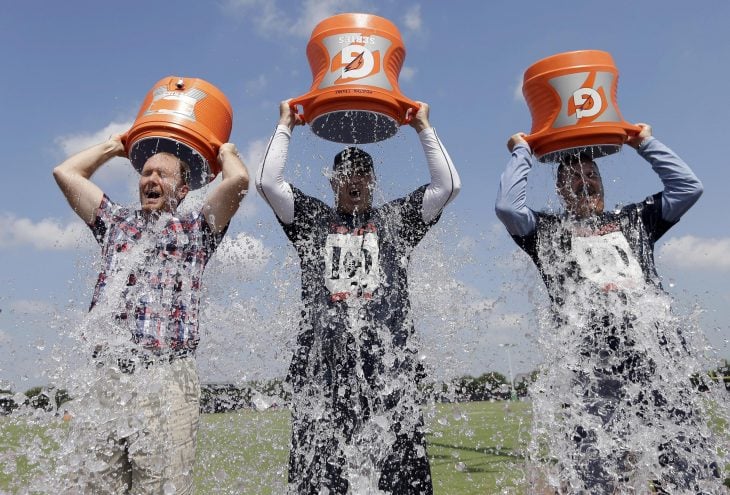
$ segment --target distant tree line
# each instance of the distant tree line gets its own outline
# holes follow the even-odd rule
[[[537,379],[538,371],[516,376],[513,385],[502,373],[491,371],[476,377],[467,375],[452,379],[446,382],[433,382],[424,384],[421,388],[426,401],[443,402],[460,402],[517,399],[527,397],[529,385]],[[282,379],[271,379],[240,384],[224,383],[210,383],[202,385],[200,407],[202,413],[215,413],[245,409],[264,409],[289,406],[291,394]],[[20,396],[22,401],[17,403],[12,390],[0,390],[0,415],[7,414],[22,406],[38,408],[51,412],[60,410],[63,403],[72,400],[67,391],[63,389],[33,387]],[[723,384],[726,390],[730,391],[730,363],[726,359],[721,366],[705,374],[692,376],[692,382],[698,391],[708,391],[708,380]]]
[[[0,415],[8,415],[14,410],[22,406],[26,406],[51,412],[55,410],[59,410],[62,405],[72,399],[66,389],[57,389],[54,387],[45,387],[37,386],[29,389],[21,395],[20,402],[17,401],[14,393],[10,390],[4,390],[0,389]]]

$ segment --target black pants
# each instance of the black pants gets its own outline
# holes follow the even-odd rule
[[[432,495],[433,491],[417,388],[419,372],[406,352],[396,349],[399,358],[389,367],[382,365],[383,345],[365,330],[357,347],[350,338],[344,337],[338,346],[335,335],[326,341],[330,346],[313,353],[311,342],[300,338],[300,347],[293,360],[288,379],[293,389],[292,435],[288,477],[290,485],[296,494],[318,494],[326,487],[331,494],[346,494],[351,488],[346,474],[359,468],[351,463],[360,457],[367,460],[376,476],[378,489],[394,495]],[[392,388],[383,384],[395,384]]]
[[[664,487],[671,493],[696,493],[696,482],[709,476],[720,477],[717,465],[710,459],[698,462],[697,458],[709,452],[705,440],[693,434],[701,417],[693,411],[691,394],[696,394],[687,378],[685,387],[672,391],[670,400],[660,384],[655,359],[636,343],[634,332],[634,318],[627,314],[598,315],[592,314],[591,324],[583,329],[580,353],[587,365],[574,373],[573,389],[580,391],[577,398],[583,414],[591,418],[614,436],[629,436],[630,432],[622,432],[620,425],[635,424],[646,426],[673,425],[680,433],[658,446],[660,473],[656,474],[656,485]],[[636,453],[630,449],[607,452],[597,446],[598,432],[577,424],[571,433],[580,462],[575,466],[588,494],[620,493],[628,476],[635,467]],[[669,344],[658,326],[658,351],[668,353]],[[675,351],[681,351],[681,334],[674,343]],[[566,408],[576,407],[566,403]],[[632,439],[625,438],[630,445]]]

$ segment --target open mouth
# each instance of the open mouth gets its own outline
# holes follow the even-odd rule
[[[145,197],[148,199],[158,199],[161,197],[161,193],[160,192],[151,190],[152,191],[148,191],[145,193]]]
[[[351,198],[356,200],[361,198],[361,192],[359,188],[352,188],[349,190],[349,194]]]

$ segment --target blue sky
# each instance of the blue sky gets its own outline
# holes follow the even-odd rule
[[[415,256],[411,283],[421,331],[423,357],[437,376],[507,369],[506,349],[510,350],[515,372],[530,370],[541,359],[534,342],[535,304],[545,304],[534,268],[516,249],[492,212],[499,176],[508,158],[505,142],[514,131],[529,131],[530,116],[520,92],[521,74],[535,61],[558,52],[599,48],[612,54],[620,72],[618,103],[626,120],[652,123],[655,135],[687,160],[706,187],[701,201],[657,244],[658,266],[680,312],[694,311],[719,356],[729,357],[728,334],[730,315],[730,222],[725,215],[730,174],[724,150],[730,104],[724,88],[730,76],[730,44],[726,36],[730,5],[726,2],[510,2],[322,1],[242,0],[114,3],[71,0],[67,2],[7,2],[0,17],[0,87],[3,178],[0,182],[0,380],[19,390],[48,381],[50,370],[64,362],[90,297],[98,254],[89,234],[68,207],[52,179],[51,169],[68,155],[128,128],[152,84],[168,74],[203,78],[223,90],[235,110],[231,140],[237,144],[253,174],[278,117],[278,101],[307,92],[312,81],[304,50],[315,23],[334,13],[359,11],[382,15],[399,25],[408,54],[399,82],[404,95],[431,103],[431,119],[461,174],[464,190]],[[287,364],[295,329],[298,276],[297,265],[273,216],[253,189],[229,229],[229,241],[207,272],[209,306],[203,316],[204,340],[199,357],[204,380],[237,380],[282,374]],[[429,180],[419,143],[412,128],[403,128],[395,138],[367,147],[376,159],[381,200],[405,194]],[[600,162],[606,186],[608,206],[640,200],[662,187],[647,165],[629,148]],[[339,148],[302,128],[294,132],[287,178],[307,192],[331,200],[322,172]],[[128,162],[119,159],[102,169],[95,179],[115,201],[134,205],[136,176]],[[530,177],[530,205],[537,209],[554,201],[551,166],[539,166]]]

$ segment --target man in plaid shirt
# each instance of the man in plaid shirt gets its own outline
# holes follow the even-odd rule
[[[190,190],[190,166],[173,154],[160,152],[144,161],[139,182],[140,210],[114,204],[89,178],[105,163],[115,156],[126,156],[120,135],[72,156],[54,169],[54,177],[73,210],[89,225],[102,250],[102,262],[83,336],[95,346],[96,376],[83,378],[81,403],[66,446],[69,461],[62,471],[67,489],[84,493],[191,493],[199,410],[200,388],[194,356],[199,339],[198,322],[201,282],[205,265],[221,241],[248,188],[248,173],[233,143],[222,144],[218,156],[223,178],[198,211],[181,214],[176,209]]]

